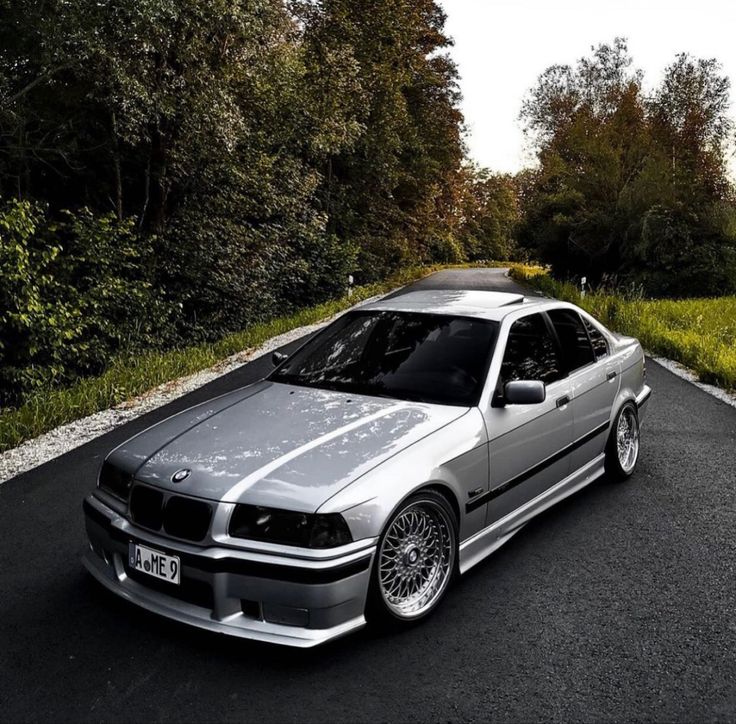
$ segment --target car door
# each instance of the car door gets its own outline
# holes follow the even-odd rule
[[[491,524],[545,491],[568,474],[569,458],[557,454],[572,442],[572,413],[570,409],[570,386],[564,375],[561,356],[557,341],[547,319],[539,312],[516,319],[508,330],[493,400],[484,412],[489,436],[490,488],[482,497],[487,502],[486,525]],[[542,380],[546,386],[546,399],[542,403],[527,405],[506,405],[503,399],[503,385],[513,380]]]
[[[619,388],[620,380],[618,365],[611,357],[604,335],[589,321],[572,308],[549,309],[547,314],[557,335],[570,385],[573,422],[573,444],[570,455],[571,472],[579,469],[604,452],[611,409]]]

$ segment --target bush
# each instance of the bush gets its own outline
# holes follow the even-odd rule
[[[292,245],[290,257],[286,266],[289,273],[283,276],[287,283],[281,285],[281,297],[287,309],[302,305],[307,306],[317,304],[344,294],[348,285],[348,276],[354,272],[359,251],[355,245],[340,242],[336,236],[319,233],[310,238],[302,239]]]
[[[79,332],[72,311],[63,304],[54,304],[52,266],[62,247],[52,244],[46,245],[40,244],[37,234],[44,221],[43,209],[36,205],[21,201],[11,201],[0,207],[0,276],[3,282],[0,288],[0,406],[16,403],[22,392],[63,372],[64,344]]]
[[[137,237],[132,220],[119,222],[111,215],[97,217],[85,208],[76,213],[64,211],[58,221],[52,220],[41,206],[25,201],[10,201],[0,208],[0,274],[3,280],[0,296],[0,406],[16,405],[33,389],[51,384],[66,383],[80,376],[102,371],[111,356],[122,349],[134,351],[164,345],[169,339],[161,333],[166,330],[172,307],[154,287],[150,245]]]
[[[429,242],[427,251],[430,260],[435,263],[448,264],[455,264],[464,262],[467,260],[465,251],[462,245],[454,235],[450,234],[444,235],[436,235],[431,238]],[[486,257],[489,258],[497,258],[495,257]]]
[[[670,296],[701,296],[736,293],[736,246],[725,234],[719,216],[712,214],[702,219],[693,213],[661,206],[655,206],[647,212],[644,218],[640,242],[634,247],[639,265],[630,277],[642,284],[651,295],[663,297]]]

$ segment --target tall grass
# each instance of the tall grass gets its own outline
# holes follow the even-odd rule
[[[576,303],[588,311],[614,331],[638,338],[647,351],[679,362],[696,372],[701,381],[736,391],[736,296],[712,298],[648,300],[634,295],[619,294],[604,290],[590,292],[582,299],[575,284],[555,281],[547,274],[514,266],[511,273],[515,279],[550,296]]]
[[[99,376],[84,379],[67,388],[41,390],[19,408],[0,410],[0,452],[8,449],[61,425],[119,404],[164,383],[209,368],[230,355],[261,345],[270,338],[302,326],[317,323],[363,300],[411,282],[438,270],[453,267],[446,265],[407,268],[380,283],[356,287],[350,297],[343,297],[259,324],[255,324],[244,330],[227,336],[213,343],[131,356],[121,355],[113,359],[107,369]],[[481,266],[501,266],[503,263],[489,262]]]

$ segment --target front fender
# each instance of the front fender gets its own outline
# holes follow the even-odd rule
[[[344,516],[355,540],[378,537],[391,515],[406,498],[418,490],[431,486],[446,494],[459,514],[460,541],[482,528],[485,521],[485,509],[481,508],[465,517],[462,512],[470,491],[480,486],[486,486],[488,479],[488,450],[486,429],[481,413],[477,408],[472,408],[467,414],[410,446],[356,480],[320,506],[318,513],[339,512]]]

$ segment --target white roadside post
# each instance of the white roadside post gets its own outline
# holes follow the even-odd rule
[[[349,299],[352,295],[353,290],[352,287],[354,282],[354,278],[352,274],[348,276],[348,287],[347,294]]]
[[[584,298],[586,294],[586,286],[587,278],[588,277],[584,276],[581,279],[581,298]]]

